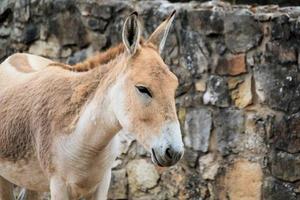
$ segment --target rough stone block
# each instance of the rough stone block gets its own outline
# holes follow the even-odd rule
[[[197,31],[206,35],[215,34],[222,34],[224,29],[224,24],[223,20],[224,16],[224,13],[210,10],[191,10],[187,15],[190,26],[193,31]]]
[[[252,103],[252,97],[253,99],[252,92],[252,77],[253,76],[249,75],[247,77],[246,75],[244,82],[240,83],[237,89],[232,91],[231,96],[236,106],[241,109],[242,108],[244,108]]]
[[[148,190],[157,186],[159,178],[160,177],[158,173],[153,164],[148,163],[147,161],[143,159],[138,159],[140,160],[133,160],[129,162],[126,168],[128,176],[129,189],[131,194],[139,193],[141,192],[145,192]]]
[[[229,48],[232,53],[242,53],[258,45],[262,37],[262,33],[259,24],[255,21],[253,16],[244,14],[240,15],[234,12],[229,14],[225,17],[224,29],[225,33],[225,42],[227,46],[228,50]]]
[[[263,194],[262,199],[267,200],[297,200],[296,194],[292,185],[292,184],[281,182],[272,177],[266,177],[263,184]]]
[[[126,171],[125,169],[122,169],[118,170],[113,170],[112,172],[112,176],[111,180],[110,189],[108,196],[108,198],[113,199],[126,199],[127,197],[127,182]]]
[[[298,111],[298,113],[288,116],[282,117],[284,118],[275,123],[272,129],[272,134],[274,138],[274,140],[273,138],[275,148],[291,153],[299,153],[300,151],[300,114]]]
[[[260,100],[267,103],[271,108],[278,110],[286,111],[292,113],[299,111],[300,107],[300,78],[297,74],[297,66],[294,65],[286,66],[279,64],[275,64],[268,63],[270,64],[256,65],[254,68],[254,75],[256,92]]]
[[[241,74],[247,72],[245,60],[245,54],[238,54],[238,55],[222,58],[219,59],[218,64],[216,70],[217,73],[221,75],[233,75],[233,76]]]
[[[29,53],[36,55],[38,55],[52,58],[56,58],[59,56],[60,46],[59,42],[58,42],[57,38],[53,37],[49,37],[47,41],[41,41],[39,40],[35,42],[31,45],[29,49]]]
[[[273,155],[271,156],[272,164],[271,162],[272,175],[282,180],[292,182],[300,180],[300,154],[291,154],[284,152],[279,151],[281,152],[273,152]]]
[[[235,152],[237,148],[237,144],[240,140],[240,137],[244,130],[245,121],[243,111],[231,109],[222,109],[217,113],[213,114],[215,115],[214,120],[214,124],[217,142],[217,148],[222,155],[224,156],[229,154]]]
[[[224,77],[216,76],[217,75],[214,75],[210,76],[207,82],[207,88],[205,94],[204,92],[203,100],[204,104],[211,104],[220,107],[228,107],[229,105],[229,95],[228,86],[226,81]]]
[[[193,149],[194,150],[198,151],[207,152],[209,146],[209,142],[212,125],[212,117],[211,113],[208,109],[202,108],[194,108],[196,109],[191,109],[187,111],[184,128],[185,130],[185,134],[184,141],[186,146]]]
[[[225,175],[223,189],[220,193],[219,199],[225,199],[227,197],[232,200],[239,200],[243,199],[252,200],[259,200],[261,196],[261,189],[263,177],[261,166],[257,163],[253,163],[246,160],[236,160],[233,166],[228,169]]]

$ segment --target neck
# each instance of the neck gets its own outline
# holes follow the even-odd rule
[[[115,135],[122,129],[111,108],[110,101],[110,95],[98,95],[97,91],[92,98],[88,102],[83,109],[75,128],[74,132],[65,138],[62,142],[60,146],[59,152],[64,152],[64,162],[69,163],[70,169],[75,170],[77,176],[83,177],[87,177],[91,174],[97,173],[97,177],[93,177],[92,180],[96,180],[100,179],[105,171],[110,169],[118,153],[117,149]]]
[[[100,151],[105,148],[116,134],[118,132],[121,130],[121,126],[115,115],[114,111],[112,107],[112,103],[115,98],[114,97],[115,86],[120,79],[123,72],[124,66],[122,63],[126,60],[126,56],[123,53],[106,65],[100,66],[90,71],[89,75],[94,76],[92,75],[98,74],[95,78],[101,78],[98,88],[96,90],[95,94],[91,96],[87,103],[82,110],[74,132],[76,140],[86,147],[90,148],[94,151]]]
[[[93,148],[95,151],[99,151],[105,148],[109,144],[111,140],[115,135],[121,128],[121,127],[114,115],[107,99],[100,100],[94,99],[87,104],[82,113],[76,126],[75,133],[77,139],[83,144],[87,147]]]

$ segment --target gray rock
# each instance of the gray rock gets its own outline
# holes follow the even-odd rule
[[[297,50],[298,46],[296,45],[295,44],[294,40],[289,40],[291,41],[287,42],[280,40],[282,41],[276,41],[270,42],[266,44],[266,52],[265,56],[266,62],[273,63],[289,64],[298,62],[297,61]]]
[[[193,32],[183,29],[181,31],[181,39],[180,44],[181,50],[180,48],[181,55],[180,64],[184,66],[189,70],[190,70],[193,75],[201,74],[208,71],[209,53],[205,45],[203,36],[199,33],[197,32]]]
[[[241,134],[245,133],[244,132],[245,120],[243,111],[239,110],[231,109],[222,109],[217,113],[215,113],[214,123],[215,131],[217,142],[217,148],[219,151],[223,156],[227,155],[231,153],[236,153],[237,148],[240,141]]]
[[[15,1],[16,3],[15,2],[14,13],[14,19],[16,19],[16,21],[21,22],[27,22],[29,20],[30,16],[30,1],[26,0],[18,0],[20,1]]]
[[[125,169],[122,169],[118,170],[113,170],[112,172],[112,176],[110,186],[109,195],[108,193],[108,198],[113,199],[126,199],[127,197],[127,182],[126,171]]]
[[[300,107],[300,78],[297,74],[297,66],[293,65],[287,67],[279,64],[273,64],[269,64],[257,65],[254,68],[254,77],[255,81],[256,91],[260,100],[265,102],[272,108],[278,110],[286,111],[292,113],[299,111]]]
[[[253,16],[242,14],[244,15],[239,15],[235,13],[231,13],[227,15],[226,14],[224,26],[225,36],[225,42],[227,46],[228,49],[233,53],[240,53],[245,52],[250,49],[258,45],[262,37],[262,33],[259,24],[255,21]]]
[[[100,19],[89,17],[84,20],[85,26],[86,26],[92,30],[94,31],[98,31],[102,33],[105,31],[108,23],[107,21]]]
[[[291,182],[298,181],[300,180],[300,155],[299,153],[295,154],[292,154],[279,151],[281,152],[273,152],[272,156],[271,157],[271,167],[272,175],[282,180]]]
[[[3,60],[7,55],[7,51],[8,45],[7,40],[3,39],[0,39],[0,46],[3,48],[0,48],[0,60]]]
[[[284,118],[275,123],[272,129],[272,135],[274,136],[274,140],[273,138],[275,148],[291,153],[299,153],[300,151],[300,113],[297,113],[292,115],[283,117]]]
[[[1,26],[0,29],[0,37],[8,37],[10,35],[11,29],[10,27]]]
[[[75,64],[84,60],[89,56],[91,56],[93,53],[93,49],[90,47],[86,49],[84,49],[74,53],[73,55],[68,58],[67,63],[70,64]]]
[[[80,13],[77,9],[74,8],[75,5],[72,4],[71,1],[64,1],[54,5],[58,6],[60,4],[59,9],[58,7],[55,11],[55,7],[50,9],[48,7],[50,16],[48,16],[48,23],[47,21],[48,26],[49,34],[54,34],[59,40],[62,46],[63,45],[78,45],[80,48],[88,44],[87,32],[81,20]]]
[[[287,15],[281,15],[277,17],[275,17],[272,21],[272,33],[271,31],[272,39],[274,40],[281,39],[285,39],[285,40],[289,39],[290,35],[291,35],[290,31],[289,18]]]
[[[194,150],[198,151],[207,152],[209,144],[210,135],[212,127],[212,115],[210,111],[208,109],[204,108],[197,108],[193,109],[190,109],[187,111],[185,123],[185,134],[184,141],[186,146],[193,149]]]
[[[211,104],[220,107],[228,107],[229,105],[230,96],[229,95],[228,86],[226,81],[225,78],[221,77],[222,76],[211,75],[208,80],[207,83],[207,88],[205,94],[204,92],[203,100],[204,104]]]
[[[100,5],[95,3],[94,4],[90,4],[91,8],[91,15],[95,17],[103,19],[108,20],[111,18],[112,10],[112,9],[111,5],[107,4]]]
[[[39,29],[36,25],[32,24],[30,24],[26,26],[23,32],[22,41],[26,44],[27,44],[31,43],[39,38]]]
[[[218,34],[222,34],[224,29],[224,23],[223,21],[224,17],[224,13],[211,10],[191,10],[187,15],[189,23],[190,26],[192,31],[196,31],[202,33],[206,35]]]
[[[271,177],[268,177],[264,180],[263,185],[263,197],[261,197],[265,200],[296,200],[296,194],[292,185],[288,183],[284,183],[277,180]]]
[[[184,154],[182,160],[183,158],[183,160],[189,167],[194,168],[196,167],[198,163],[197,164],[199,156],[199,152],[195,151],[194,150],[189,148],[185,148]],[[185,145],[186,147],[186,144]]]

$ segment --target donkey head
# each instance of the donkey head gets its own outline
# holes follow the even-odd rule
[[[177,77],[172,73],[162,59],[160,54],[163,49],[169,29],[174,18],[175,11],[163,22],[159,26],[151,35],[148,40],[142,41],[140,35],[140,26],[137,13],[133,12],[126,20],[124,24],[122,37],[126,50],[125,69],[121,77],[118,78],[115,88],[118,88],[114,105],[114,112],[123,129],[133,134],[136,138],[145,148],[151,152],[153,162],[160,166],[170,166],[175,164],[182,156],[184,151],[180,128],[176,112],[175,103],[175,91],[178,85]]]

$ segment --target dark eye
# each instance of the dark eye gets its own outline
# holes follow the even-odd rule
[[[135,86],[141,94],[147,95],[148,96],[152,98],[152,95],[148,88],[147,88],[143,86]]]

